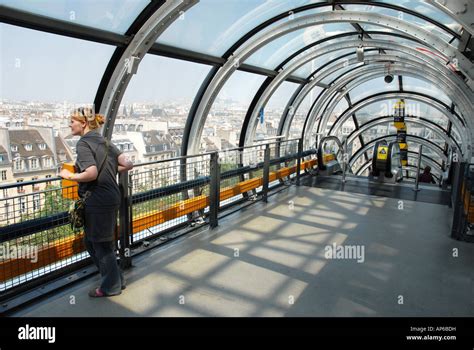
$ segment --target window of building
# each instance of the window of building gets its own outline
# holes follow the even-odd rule
[[[23,186],[20,186],[20,184],[17,188],[18,193],[23,193],[24,191],[24,190]],[[23,181],[23,179],[19,179],[18,178],[17,183],[22,183]]]
[[[44,161],[44,167],[51,167],[51,158],[49,157],[45,157],[43,163]]]
[[[31,160],[31,169],[37,169],[39,166],[38,159],[34,158],[32,159]]]
[[[25,197],[24,196],[19,198],[20,209],[20,213],[26,213],[28,208],[27,206],[27,202]]]
[[[5,218],[7,221],[8,223],[9,209],[9,203],[7,202],[6,201],[4,206],[5,210]]]
[[[26,150],[28,151],[32,151],[32,144],[26,144],[25,147]]]
[[[11,145],[11,151],[13,152],[17,152],[18,150],[18,146],[16,145]]]
[[[40,150],[45,150],[46,148],[46,144],[45,143],[41,143],[38,145]]]
[[[35,194],[34,196],[33,194],[33,210],[35,211],[40,209],[40,196],[39,194]]]
[[[1,177],[2,181],[8,180],[7,179],[7,172],[6,170],[2,170],[1,173]]]
[[[22,159],[18,159],[14,161],[15,165],[15,170],[23,170],[24,166],[24,163]]]

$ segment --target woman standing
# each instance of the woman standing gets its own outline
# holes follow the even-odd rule
[[[133,169],[133,164],[113,144],[109,143],[96,131],[104,122],[104,116],[95,113],[89,108],[79,108],[73,112],[70,122],[71,134],[81,136],[76,146],[77,157],[75,166],[77,174],[64,169],[59,174],[63,178],[78,182],[79,186],[78,193],[81,198],[87,197],[85,201],[85,223],[84,227],[85,237],[85,246],[102,277],[100,286],[90,291],[88,296],[95,297],[104,297],[120,294],[125,287],[121,273],[117,264],[115,253],[114,231],[117,220],[117,214],[120,203],[120,191],[116,179],[117,173]]]

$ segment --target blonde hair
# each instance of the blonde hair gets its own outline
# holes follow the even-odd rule
[[[105,120],[104,116],[100,114],[95,114],[94,110],[91,108],[85,108],[81,107],[79,108],[74,110],[71,117],[73,119],[82,122],[87,122],[89,129],[93,130],[98,128],[104,124]]]

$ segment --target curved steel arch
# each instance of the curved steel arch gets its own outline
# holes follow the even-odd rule
[[[352,107],[350,107],[343,112],[329,130],[329,135],[337,131],[351,115],[372,104],[378,102],[385,100],[402,98],[403,99],[417,101],[428,105],[434,108],[444,114],[449,113],[452,117],[451,119],[447,114],[446,116],[452,121],[459,125],[460,129],[464,127],[464,121],[456,112],[451,110],[449,106],[443,102],[431,96],[422,93],[403,90],[405,91],[398,91],[382,92],[368,96],[362,99],[352,103]]]
[[[390,140],[396,140],[397,136],[396,134],[388,134],[390,135],[385,135],[374,139],[367,142],[365,146],[360,148],[353,154],[349,160],[349,168],[351,169],[356,159],[357,159],[371,148],[375,142],[385,139]],[[424,139],[420,137],[413,135],[407,135],[407,141],[414,142],[425,146],[433,151],[439,155],[442,160],[446,161],[447,158],[442,149],[437,145],[429,140]]]
[[[106,89],[109,82],[112,77],[113,72],[115,68],[120,61],[120,59],[125,51],[127,46],[125,45],[123,46],[117,46],[108,63],[102,77],[94,99],[94,105],[97,110],[100,110]],[[137,17],[128,29],[124,35],[127,37],[131,37],[136,35],[136,34],[144,24],[165,2],[165,0],[160,0],[162,1],[150,2]]]
[[[410,57],[410,59],[394,55],[375,55],[367,56],[365,62],[360,62],[355,59],[348,60],[349,64],[367,64],[371,59],[385,61],[398,61],[394,58],[398,57],[398,60],[404,62],[413,62],[419,64],[428,64],[432,67],[437,67],[445,72],[446,79],[450,79],[449,72],[445,66],[412,48],[399,44],[382,40],[366,40],[361,42],[360,40],[349,40],[321,47],[317,50],[313,50],[307,53],[281,71],[271,82],[259,98],[257,103],[252,104],[253,110],[249,119],[255,122],[250,124],[251,127],[250,132],[244,128],[242,131],[246,138],[246,144],[250,144],[254,137],[258,113],[265,105],[278,88],[295,70],[314,59],[328,53],[344,49],[363,46],[364,47],[376,47],[380,49],[391,50],[404,53]],[[321,72],[308,84],[304,87],[300,96],[295,100],[294,110],[298,109],[299,105],[309,91],[323,79],[330,74],[345,66],[347,62],[340,62],[333,66],[329,66],[325,71]],[[288,125],[283,125],[281,129],[284,136],[292,120],[292,115],[289,120],[285,121]],[[455,80],[451,84],[456,85]],[[246,126],[250,123],[246,120]]]
[[[335,83],[326,93],[325,99],[327,100],[330,96],[335,96],[338,94],[339,101],[345,93],[351,89],[345,89],[343,94],[339,94],[341,88],[350,85],[352,90],[357,85],[384,75],[383,69],[374,70],[372,67],[365,67],[365,71],[370,72],[366,75],[362,75],[360,79],[354,79],[354,75],[362,72],[354,73],[350,76]],[[412,67],[402,67],[402,69],[397,68],[392,73],[400,75],[408,75],[427,80],[426,75],[431,68],[427,67],[423,70]],[[311,111],[310,114],[305,123],[303,135],[307,144],[311,142],[309,133],[313,130],[314,123],[316,122],[315,116],[322,107],[320,106],[326,104],[319,102],[322,104],[316,109]],[[465,112],[467,110],[472,110],[472,105],[468,105],[469,99],[461,99],[452,93],[447,96],[456,100],[463,105],[458,107],[464,112],[464,115],[472,115]],[[324,123],[319,117],[317,121],[319,121],[318,130],[323,130],[327,124],[329,112],[326,106]],[[467,134],[469,138],[469,143],[466,147],[470,148],[470,140],[474,131],[471,125],[472,121],[470,118],[466,120],[466,124],[469,128],[471,133]],[[442,89],[449,91],[453,87],[448,83],[443,82]],[[332,109],[336,106],[336,102],[332,102]],[[439,84],[441,81],[438,75],[434,80],[438,79]],[[439,73],[431,71],[431,75]],[[460,93],[456,86],[456,93],[462,94]],[[347,81],[351,81],[348,84]]]
[[[362,65],[362,63],[354,59],[351,59],[345,62],[340,62],[333,66],[329,66],[326,70],[322,72],[318,75],[309,83],[304,87],[300,95],[296,99],[292,105],[293,111],[297,111],[301,103],[310,91],[318,84],[320,80],[333,73],[345,66],[347,62],[348,66],[354,63],[357,65]],[[288,116],[283,115],[283,119],[280,123],[281,128],[280,129],[282,135],[288,132],[291,122],[292,122],[294,113]],[[371,58],[375,61],[379,60],[384,61],[384,60],[393,61],[396,56],[386,55],[372,55],[366,57]],[[345,72],[346,74],[351,72]],[[405,60],[408,62],[410,60]]]
[[[409,122],[411,123],[418,124],[426,128],[431,130],[443,139],[447,143],[450,145],[454,145],[460,149],[459,145],[456,140],[443,129],[435,124],[425,119],[418,118],[414,117],[405,117],[405,122]],[[364,124],[350,134],[347,139],[348,144],[352,143],[358,136],[370,129],[381,124],[389,122],[393,122],[393,116],[384,116],[372,120]]]
[[[463,90],[460,85],[456,84],[455,80],[448,79],[448,81],[441,80],[438,75],[438,71],[431,69],[431,67],[425,67],[425,70],[430,72],[430,76],[433,80],[426,79],[425,74],[421,75],[421,80],[425,80],[432,83],[434,81],[439,80],[439,82],[443,81],[446,85],[447,96],[458,105],[462,112],[464,112],[464,116],[470,116],[470,112],[472,111],[472,106],[469,102],[473,99],[473,95]],[[318,108],[311,113],[315,114],[319,114],[319,111],[324,107],[325,103],[333,94],[337,94],[340,90],[345,89],[346,92],[348,84],[354,85],[355,77],[355,73],[347,72],[336,79],[332,87],[325,92],[326,96],[324,97],[325,101],[320,102]],[[364,76],[359,79],[359,84],[376,78],[376,76],[371,76],[369,80],[369,76]],[[326,109],[324,113],[327,115],[329,111]],[[319,126],[317,130],[322,130]]]
[[[452,85],[452,81],[447,81],[439,76],[439,72],[428,67],[421,69],[398,64],[392,66],[392,73],[398,75],[405,75],[412,76],[418,79],[433,83],[437,82],[441,89],[446,91],[448,96],[454,101],[460,103],[460,109],[464,112],[463,115],[467,118],[466,123],[472,129],[472,122],[467,111],[472,111],[472,105],[469,105],[470,97],[457,98],[458,94],[463,96],[463,91],[457,86]],[[385,76],[384,69],[373,69],[370,73],[359,78],[354,78],[354,74],[350,74],[336,83],[334,87],[328,88],[328,96],[332,93],[337,97],[331,103],[327,105],[320,117],[317,132],[326,132],[327,124],[332,113],[339,102],[344,96],[358,85],[371,80],[379,76]],[[319,110],[313,111],[314,116],[321,108],[321,104]],[[452,90],[453,86],[456,89]],[[362,68],[359,72],[363,70]]]
[[[404,32],[425,42],[428,45],[445,56],[447,62],[455,58],[460,62],[461,70],[470,77],[474,75],[472,64],[458,54],[455,48],[444,42],[435,36],[415,25],[411,24],[386,16],[348,11],[338,11],[306,16],[304,16],[289,22],[281,24],[269,31],[257,36],[238,49],[219,70],[213,79],[209,87],[203,96],[192,124],[189,137],[188,152],[195,153],[198,151],[199,140],[206,117],[218,93],[229,77],[236,69],[235,65],[243,61],[254,52],[267,43],[287,33],[300,29],[314,25],[337,22],[352,22],[373,24],[388,27],[396,31]]]
[[[152,14],[141,27],[123,52],[110,78],[101,103],[100,109],[100,113],[106,116],[106,122],[103,131],[104,136],[109,139],[111,138],[116,115],[121,101],[129,82],[136,71],[141,60],[160,35],[178,18],[182,12],[186,11],[197,3],[199,0],[173,0],[165,3],[156,10]]]
[[[313,107],[316,103],[320,103],[319,108],[320,109],[325,105],[325,101],[324,100],[321,104],[321,100],[323,97],[325,93],[326,95],[326,100],[330,97],[329,93],[326,91],[318,97],[317,101],[314,102],[312,108],[311,108],[307,118],[309,118],[310,114],[312,113],[316,113],[314,108]],[[290,118],[287,122],[285,119],[286,125],[285,127],[281,129],[281,133],[279,134],[285,134],[288,130],[292,120],[292,116],[290,116]],[[317,82],[315,78],[311,83],[308,84],[311,88],[315,86]],[[457,97],[457,93],[454,97],[454,100],[460,104],[461,104],[460,100]],[[465,116],[466,114],[470,115],[473,113],[467,113],[465,108],[463,108]],[[309,87],[308,89],[303,90],[306,94],[310,91]],[[466,96],[465,100],[469,100],[472,98]],[[336,79],[337,81],[340,77]],[[336,91],[333,93],[336,93],[337,89]],[[347,74],[348,72],[344,73]],[[454,82],[453,85],[455,85]],[[461,89],[460,86],[459,89]],[[316,111],[318,111],[317,108]],[[451,98],[453,97],[452,95]],[[303,99],[302,97],[301,100]]]

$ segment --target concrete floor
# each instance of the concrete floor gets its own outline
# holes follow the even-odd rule
[[[15,316],[255,316],[474,316],[474,245],[453,240],[449,237],[451,213],[447,206],[305,187],[292,187],[270,198],[268,204],[258,203],[223,219],[217,229],[200,233],[144,254],[134,260],[135,267],[127,272],[128,287],[122,295],[110,298],[90,299],[86,292],[98,282],[98,276],[88,279],[19,312]],[[334,244],[347,246],[352,245],[364,247],[365,259],[360,264],[354,259],[326,259],[325,246]],[[457,249],[457,257],[453,257],[453,249]]]

